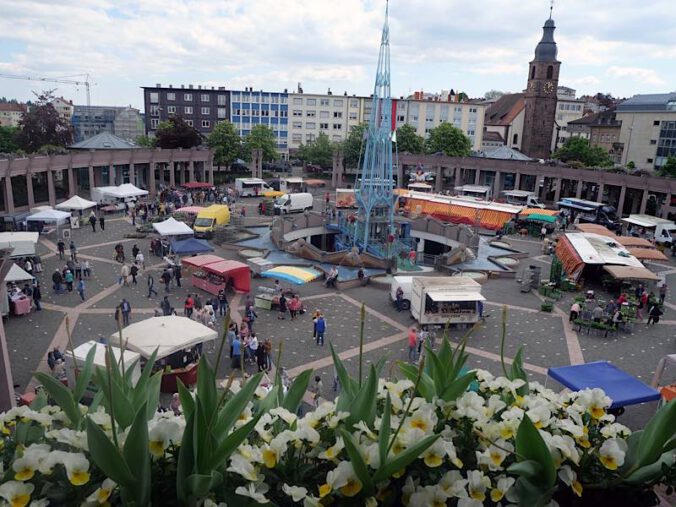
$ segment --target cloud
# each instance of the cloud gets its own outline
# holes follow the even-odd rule
[[[612,78],[621,79],[630,79],[640,84],[661,86],[666,84],[666,81],[659,76],[655,70],[638,67],[632,67],[612,66],[607,70],[606,74]]]

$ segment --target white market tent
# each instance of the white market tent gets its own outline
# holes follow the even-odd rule
[[[194,235],[194,231],[185,223],[178,221],[172,217],[162,222],[153,223],[153,227],[156,232],[162,236]]]
[[[12,249],[11,257],[33,256],[36,252],[36,247],[39,237],[39,232],[2,232],[0,235],[0,249]]]
[[[107,189],[104,193],[111,196],[119,198],[133,197],[146,196],[149,192],[141,189],[129,183],[125,183],[116,187],[103,187]]]
[[[87,356],[92,347],[96,349],[93,360],[93,366],[106,368],[106,345],[90,340],[76,347],[73,352],[75,360],[82,367],[86,362]],[[140,376],[140,354],[129,350],[122,351],[120,348],[111,346],[112,353],[115,360],[119,365],[122,356],[123,358],[123,364],[126,372],[133,367],[132,380],[134,385]]]
[[[9,283],[13,282],[15,283],[25,281],[31,281],[34,277],[16,264],[13,264],[4,279],[5,283]]]
[[[195,346],[206,341],[213,341],[217,336],[217,331],[186,317],[174,316],[164,316],[162,317],[154,317],[132,324],[122,329],[121,338],[123,344],[130,350],[138,353],[148,359],[156,349],[158,350],[157,359],[165,358],[172,354]],[[111,334],[111,343],[120,345],[120,332]]]
[[[27,221],[37,221],[49,223],[54,223],[58,225],[69,221],[71,213],[53,209],[49,209],[34,214],[27,217]]]
[[[55,206],[57,209],[70,210],[74,210],[79,211],[91,208],[96,206],[98,203],[84,199],[77,195],[75,195],[69,199]]]

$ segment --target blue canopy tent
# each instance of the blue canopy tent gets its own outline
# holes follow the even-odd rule
[[[598,362],[552,368],[548,369],[548,376],[556,380],[566,387],[574,391],[578,391],[587,388],[601,388],[612,401],[611,408],[617,408],[635,404],[660,400],[660,393],[607,361],[596,361]]]
[[[182,240],[172,240],[170,245],[171,251],[178,255],[185,255],[200,254],[208,252],[213,252],[214,248],[206,241],[194,238],[190,238]]]

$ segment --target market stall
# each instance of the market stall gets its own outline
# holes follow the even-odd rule
[[[16,264],[12,264],[4,280],[7,287],[7,300],[14,315],[24,315],[30,313],[32,306],[32,300],[21,291],[21,285],[25,283],[31,283],[33,279],[32,275],[28,273]],[[10,309],[3,308],[3,313]]]
[[[77,195],[76,195],[54,207],[57,209],[73,211],[81,211],[95,207],[97,204],[96,202],[84,199]]]
[[[215,255],[206,254],[202,255],[194,256],[182,259],[181,264],[185,271],[185,276],[191,276],[194,272],[198,271],[202,271],[204,266],[208,264],[219,262],[224,260],[223,258]]]
[[[206,208],[202,206],[185,206],[175,210],[176,213],[180,213],[188,215],[195,216],[200,212]]]
[[[91,340],[80,345],[73,350],[74,358],[79,367],[83,367],[86,362],[88,354],[92,348],[96,348],[93,359],[93,366],[106,369],[106,353],[107,345]],[[141,368],[140,364],[141,354],[128,350],[123,350],[117,347],[110,346],[114,359],[118,365],[123,365],[125,371],[133,370],[131,374],[132,381],[135,385],[140,376]]]
[[[654,273],[645,267],[621,266],[604,266],[604,271],[611,275],[612,278],[619,281],[642,281],[655,282],[661,279]]]
[[[627,249],[630,254],[643,261],[645,260],[652,261],[668,261],[668,258],[665,254],[658,250],[653,248],[631,247],[627,247]]]
[[[214,251],[214,249],[207,241],[194,238],[187,238],[189,239],[180,240],[172,239],[170,246],[170,251],[179,256],[184,255],[189,255],[200,254]]]
[[[176,393],[178,379],[186,386],[194,385],[197,380],[197,371],[202,351],[203,344],[214,340],[217,336],[216,330],[185,317],[173,316],[154,317],[134,323],[111,335],[110,342],[118,346],[123,346],[147,359],[157,350],[155,369],[163,371],[161,391],[167,393]]]
[[[39,238],[39,233],[35,232],[2,232],[0,235],[0,249],[11,249],[12,251],[9,257],[17,257],[34,256],[36,253],[36,248]]]
[[[34,222],[46,224],[55,224],[57,231],[57,236],[59,227],[64,224],[69,223],[71,214],[68,212],[52,209],[48,209],[36,213],[27,217],[27,222]]]
[[[209,189],[214,188],[214,185],[209,183],[193,181],[194,182],[187,182],[180,185],[180,186],[184,188],[193,190],[198,189]]]
[[[157,222],[152,224],[155,231],[163,237],[172,236],[184,236],[188,235],[192,236],[194,232],[187,224],[178,221],[171,217],[161,222]]]
[[[232,260],[222,260],[219,262],[211,263],[202,267],[207,276],[202,280],[194,273],[192,277],[193,286],[199,287],[208,292],[215,295],[222,289],[225,289],[231,285],[235,291],[247,294],[250,290],[251,273],[249,268],[246,264]]]

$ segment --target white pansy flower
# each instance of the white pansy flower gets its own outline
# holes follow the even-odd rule
[[[547,406],[543,405],[538,405],[529,409],[526,413],[531,420],[534,426],[538,429],[545,428],[549,426],[551,417],[551,412]]]
[[[152,454],[157,457],[161,457],[167,448],[172,444],[179,445],[182,438],[182,427],[174,420],[167,419],[165,420],[157,420],[151,426],[148,434],[149,444],[149,448]]]
[[[230,465],[227,469],[227,471],[235,473],[254,483],[258,480],[258,474],[256,469],[252,463],[246,458],[237,452],[230,458]]]
[[[429,404],[423,405],[417,410],[404,422],[407,429],[417,429],[422,431],[426,435],[431,434],[436,426],[438,419],[433,405]]]
[[[515,479],[510,477],[500,476],[497,480],[495,487],[491,491],[491,500],[496,503],[500,502],[515,482]]]
[[[609,397],[605,395],[604,391],[598,388],[586,389],[579,392],[579,396],[574,403],[578,405],[585,411],[591,414],[594,419],[599,419],[605,415],[605,410],[611,406],[612,401]]]
[[[102,504],[107,503],[112,493],[117,486],[115,482],[109,479],[105,479],[99,488],[96,489],[87,499],[87,501],[93,503]]]
[[[563,483],[571,487],[576,495],[581,498],[582,492],[582,484],[578,481],[576,473],[572,470],[570,466],[564,465],[558,472],[559,477]]]
[[[345,461],[341,461],[336,468],[328,472],[326,478],[326,483],[320,487],[320,497],[324,497],[332,491],[339,489],[344,496],[353,497],[361,491],[362,485],[358,479],[350,462]]]
[[[513,445],[503,440],[498,440],[495,444],[491,444],[484,452],[476,452],[478,464],[487,466],[489,470],[494,471],[501,470],[503,462],[510,453],[513,452]]]
[[[468,480],[463,478],[459,471],[454,470],[446,473],[439,482],[439,486],[443,489],[447,497],[451,497],[462,498],[467,497],[466,485],[468,484]]]
[[[330,416],[327,421],[327,427],[331,429],[335,429],[341,421],[350,416],[349,412],[342,411],[337,413]]]
[[[336,459],[337,457],[344,448],[344,443],[342,437],[337,437],[335,444],[331,446],[324,451],[319,454],[318,457],[319,459],[332,460]]]
[[[484,404],[485,400],[475,392],[469,391],[457,400],[455,414],[457,418],[464,417],[476,420],[480,420],[484,418]]]
[[[497,413],[507,407],[506,403],[502,400],[500,396],[496,395],[492,395],[488,400],[485,408],[484,415],[489,418],[493,417]]]
[[[63,460],[63,464],[66,470],[67,476],[72,485],[81,486],[88,483],[90,478],[89,470],[90,464],[85,455],[81,453],[64,453]]]
[[[619,423],[612,423],[605,426],[600,430],[602,435],[606,438],[612,438],[621,437],[626,438],[630,436],[632,432],[629,428]]]
[[[4,498],[12,507],[23,507],[29,503],[31,495],[36,487],[33,484],[16,481],[8,481],[0,485],[0,498]]]
[[[442,507],[446,507],[448,497],[442,487],[434,485],[436,486],[427,486],[417,489],[416,492],[411,495],[410,504],[414,506]]]
[[[282,488],[283,492],[292,498],[293,502],[299,502],[306,497],[308,492],[306,488],[302,487],[294,486],[289,486],[288,484],[284,483]]]
[[[615,470],[624,464],[625,456],[627,449],[627,444],[623,439],[614,438],[605,441],[599,450],[599,459],[603,465],[605,467],[610,470]]]
[[[270,410],[270,414],[279,418],[289,425],[291,425],[298,419],[296,415],[285,409],[281,407],[278,407]]]
[[[490,478],[484,475],[483,472],[476,470],[468,471],[468,496],[472,499],[483,503],[486,498],[486,490],[491,487],[491,483]]]
[[[269,503],[269,500],[264,496],[269,490],[269,486],[262,482],[260,483],[249,483],[247,487],[241,486],[236,488],[235,493],[239,495],[244,496],[251,498],[258,503]]]

